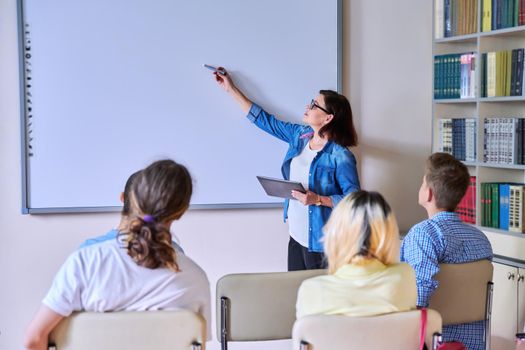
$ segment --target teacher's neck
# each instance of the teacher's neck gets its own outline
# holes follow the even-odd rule
[[[311,139],[315,142],[322,142],[320,141],[328,142],[329,140],[328,136],[325,132],[324,136],[320,136],[319,133],[320,128],[316,129],[317,128],[313,128],[313,135]]]

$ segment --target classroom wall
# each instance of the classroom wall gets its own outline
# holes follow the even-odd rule
[[[363,188],[378,190],[385,194],[397,213],[402,231],[423,218],[424,213],[416,204],[417,192],[422,174],[423,161],[430,151],[431,71],[431,2],[414,0],[401,0],[394,2],[383,0],[344,0],[344,93],[350,97],[361,140],[361,147],[356,151]],[[0,349],[20,349],[24,330],[48,288],[55,273],[68,254],[85,238],[103,233],[117,224],[118,214],[71,214],[28,216],[21,215],[20,184],[19,103],[16,22],[16,0],[0,0],[0,224]],[[172,227],[188,254],[201,264],[208,273],[212,287],[220,276],[233,272],[285,270],[286,264],[287,225],[283,224],[281,211],[276,209],[261,210],[243,210],[191,211]],[[269,344],[232,344],[231,349],[289,349],[289,341],[280,341]],[[315,25],[315,19],[305,19],[305,25]],[[218,343],[214,340],[208,348],[218,349]]]

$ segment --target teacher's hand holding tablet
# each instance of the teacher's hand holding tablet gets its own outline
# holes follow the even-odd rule
[[[322,203],[321,197],[320,195],[308,190],[304,193],[299,191],[292,190],[291,193],[293,198],[297,199],[298,201],[304,205],[321,205]]]
[[[295,200],[284,199],[284,216],[289,224],[290,240],[288,246],[288,270],[316,269],[325,267],[322,238],[323,234],[322,229],[330,216],[332,209],[345,195],[360,189],[355,157],[347,147],[357,146],[357,136],[353,123],[353,119],[350,105],[345,96],[330,90],[320,90],[318,95],[310,100],[302,114],[302,124],[287,122],[280,120],[249,99],[244,94],[234,83],[231,75],[224,67],[204,66],[212,71],[217,84],[236,100],[245,113],[248,120],[267,133],[287,143],[289,147],[281,167],[284,182],[300,183],[306,192],[292,190],[291,195]],[[247,156],[258,157],[254,152]]]

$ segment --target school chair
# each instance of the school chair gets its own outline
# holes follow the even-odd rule
[[[350,350],[373,349],[406,350],[420,350],[421,322],[422,318],[420,309],[411,311],[400,312],[382,315],[365,317],[352,317],[341,315],[315,315],[302,317],[295,322],[293,329],[293,350]],[[441,318],[438,311],[427,309],[427,324],[425,340],[428,349],[434,349],[433,341],[434,334],[441,332]]]
[[[326,269],[301,271],[270,273],[256,273],[234,274],[223,276],[217,283],[217,336],[223,350],[227,350],[229,341],[253,341],[290,339],[296,313],[296,303],[298,289],[303,280],[326,273]]]
[[[435,277],[439,285],[430,299],[429,308],[436,310],[441,314],[443,326],[481,321],[485,320],[485,348],[490,350],[490,324],[492,301],[493,284],[492,280],[493,272],[493,266],[491,261],[485,259],[474,262],[459,264],[440,264],[440,270]]]
[[[103,313],[91,312],[84,312],[76,313],[62,320],[55,328],[50,335],[49,342],[49,350],[134,350],[154,349],[159,350],[204,350],[206,338],[206,323],[203,317],[191,311],[185,310],[178,311],[112,312]]]

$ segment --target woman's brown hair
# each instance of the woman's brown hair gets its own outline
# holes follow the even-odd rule
[[[333,119],[319,130],[319,134],[322,138],[326,133],[330,140],[344,147],[352,147],[358,145],[358,137],[354,125],[352,112],[350,104],[347,98],[343,95],[331,90],[320,90],[320,94],[324,97],[324,103],[328,112],[333,115]]]
[[[141,171],[132,181],[130,195],[131,208],[128,229],[120,234],[125,237],[127,252],[138,265],[153,269],[161,267],[166,267],[179,272],[175,251],[172,246],[170,233],[166,223],[179,219],[188,208],[192,192],[192,180],[187,168],[171,160],[162,160],[154,163]]]

